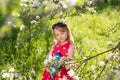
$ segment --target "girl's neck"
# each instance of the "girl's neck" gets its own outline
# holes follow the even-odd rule
[[[69,42],[67,40],[63,42],[59,42],[60,45],[63,45]]]

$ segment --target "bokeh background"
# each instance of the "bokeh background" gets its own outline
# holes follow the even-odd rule
[[[53,36],[51,28],[52,24],[53,24],[59,21],[63,21],[67,23],[71,29],[72,34],[74,38],[76,50],[75,53],[75,60],[79,61],[83,59],[86,59],[93,56],[105,51],[113,48],[117,45],[120,40],[120,0],[0,0],[0,80],[40,80],[42,76],[43,70],[43,62],[45,58],[45,57],[49,51],[53,40]],[[80,80],[118,80],[120,79],[119,74],[120,76],[120,52],[117,48],[114,52],[110,51],[83,62],[80,67],[75,70],[75,71],[80,78]]]

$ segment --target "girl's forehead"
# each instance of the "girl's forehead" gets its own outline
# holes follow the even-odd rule
[[[66,28],[55,28],[54,31],[65,32],[66,30]]]
[[[66,32],[58,29],[54,29],[54,33],[57,33]]]

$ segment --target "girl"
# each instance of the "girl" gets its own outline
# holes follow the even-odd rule
[[[59,22],[55,24],[52,26],[53,33],[55,38],[55,41],[54,41],[50,51],[46,57],[46,60],[50,60],[48,59],[56,55],[57,52],[61,59],[62,58],[68,58],[66,57],[73,58],[74,56],[74,48],[73,39],[69,28],[66,23],[62,22]],[[57,73],[58,74],[55,74],[51,76],[51,72],[47,71],[47,69],[45,69],[43,73],[42,80],[59,80],[65,78],[63,79],[69,80],[73,80],[69,75],[67,72],[70,70],[68,68],[67,70],[63,64],[62,67],[61,65]]]

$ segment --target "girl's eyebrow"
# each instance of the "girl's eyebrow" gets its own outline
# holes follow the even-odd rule
[[[57,35],[65,33],[66,32],[62,32],[55,34],[56,35]]]

